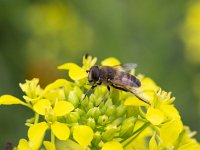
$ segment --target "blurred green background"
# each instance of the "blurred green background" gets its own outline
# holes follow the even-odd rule
[[[23,93],[21,91],[18,84],[34,77],[40,77],[40,83],[44,86],[49,83],[60,77],[65,77],[66,73],[56,69],[57,66],[65,62],[72,61],[81,64],[82,56],[86,53],[97,56],[99,60],[112,56],[119,58],[124,63],[133,62],[138,64],[137,73],[141,73],[154,79],[158,85],[167,91],[172,91],[176,99],[175,104],[179,111],[185,125],[189,125],[191,129],[199,132],[196,136],[200,141],[200,57],[200,1],[177,0],[175,1],[153,0],[149,1],[133,0],[87,0],[83,1],[75,0],[56,0],[58,1],[48,0],[41,1],[37,0],[0,0],[0,95],[5,94],[11,94],[21,98]],[[27,129],[24,125],[25,120],[29,118],[33,115],[29,110],[20,106],[0,106],[0,148],[4,146],[7,142],[12,142],[15,146],[21,137],[27,137],[26,133]]]

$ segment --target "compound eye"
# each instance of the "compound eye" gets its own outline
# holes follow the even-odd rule
[[[92,71],[92,79],[96,81],[100,80],[99,79],[99,69],[97,67],[96,69]]]

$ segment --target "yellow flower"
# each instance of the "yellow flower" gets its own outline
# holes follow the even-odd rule
[[[178,111],[173,105],[174,97],[172,97],[170,92],[162,91],[151,78],[138,75],[137,77],[141,82],[141,87],[135,89],[136,94],[149,101],[151,105],[145,103],[129,92],[121,92],[120,90],[112,88],[109,95],[106,97],[108,89],[104,85],[96,87],[83,101],[82,98],[89,86],[87,85],[87,75],[86,70],[90,69],[96,63],[97,59],[87,55],[83,59],[83,66],[81,67],[73,63],[66,63],[58,68],[69,70],[69,77],[75,81],[70,82],[64,79],[59,79],[48,85],[43,89],[38,85],[39,79],[34,79],[20,85],[25,94],[24,98],[26,103],[13,96],[9,95],[4,95],[0,97],[0,105],[20,104],[29,107],[35,113],[35,117],[33,117],[27,121],[26,125],[29,126],[28,133],[28,140],[22,139],[20,140],[17,148],[20,150],[36,150],[40,148],[44,148],[48,150],[63,149],[74,149],[78,150],[85,149],[119,150],[140,149],[149,150],[174,149],[181,150],[192,149],[199,150],[200,145],[196,140],[192,138],[193,133],[189,132],[187,128],[184,128]],[[113,57],[102,60],[101,65],[110,66],[120,65],[120,61]],[[51,130],[51,142],[45,140],[45,134],[47,130]],[[72,134],[70,137],[70,131]],[[41,147],[42,142],[43,147]],[[103,102],[104,97],[105,101]]]
[[[39,79],[35,78],[31,79],[33,80],[26,80],[26,83],[21,84],[23,83],[21,83],[19,84],[22,90],[26,95],[22,97],[28,102],[32,102],[33,104],[35,100],[40,97],[41,94],[43,90],[42,90],[38,84],[39,83]]]
[[[180,116],[178,112],[174,106],[172,105],[170,105],[174,100],[173,96],[171,99],[171,93],[166,93],[168,92],[162,91],[161,90],[154,94],[152,107],[149,107],[146,114],[146,119],[152,123],[154,125],[159,125],[164,122],[176,119],[180,119]]]
[[[79,80],[87,77],[87,75],[86,70],[85,70],[77,65],[73,63],[66,63],[60,66],[58,66],[58,69],[69,70],[69,77],[73,80]]]
[[[63,100],[56,102],[54,108],[52,108],[50,101],[47,99],[42,99],[38,101],[33,107],[34,111],[41,115],[52,115],[57,117],[59,116],[63,116],[70,112],[74,109],[74,106],[69,102]]]
[[[193,1],[195,2],[190,4],[189,7],[187,11],[187,15],[186,17],[184,26],[182,32],[183,30],[183,39],[185,43],[186,46],[185,51],[185,57],[191,62],[196,64],[200,64],[200,58],[199,60],[200,54],[200,27],[199,29],[200,23],[200,2],[198,1]]]
[[[70,132],[69,128],[66,124],[55,121],[56,119],[54,118],[58,117],[63,116],[67,114],[73,110],[74,108],[74,106],[69,102],[63,100],[56,102],[53,108],[52,107],[50,101],[47,99],[40,99],[33,107],[34,109],[38,114],[47,116],[47,123],[48,121],[51,125],[50,127],[52,131],[57,138],[61,140],[65,140],[68,139]]]

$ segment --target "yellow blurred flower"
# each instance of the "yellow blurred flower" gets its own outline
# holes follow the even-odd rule
[[[185,43],[186,46],[185,51],[185,56],[189,61],[193,63],[200,64],[200,58],[199,60],[200,54],[200,27],[200,2],[198,1],[197,1],[190,4],[188,9],[186,19],[183,28],[182,33],[183,31],[183,39]]]

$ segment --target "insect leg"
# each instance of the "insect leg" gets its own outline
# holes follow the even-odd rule
[[[110,92],[110,88],[111,87],[107,86],[108,91]]]
[[[91,88],[87,90],[82,100],[83,101],[91,90],[92,90],[99,85],[103,84],[101,83],[103,82],[101,82],[93,84]]]
[[[130,89],[128,89],[124,87],[119,87],[112,84],[111,86],[115,88],[123,91],[132,93],[134,95],[140,100],[144,102],[149,105],[151,105],[150,102],[149,102],[146,100],[142,98],[136,93]]]
[[[82,100],[83,101],[91,90],[93,90],[97,85],[98,84],[94,85],[92,87],[86,91],[84,96]]]

